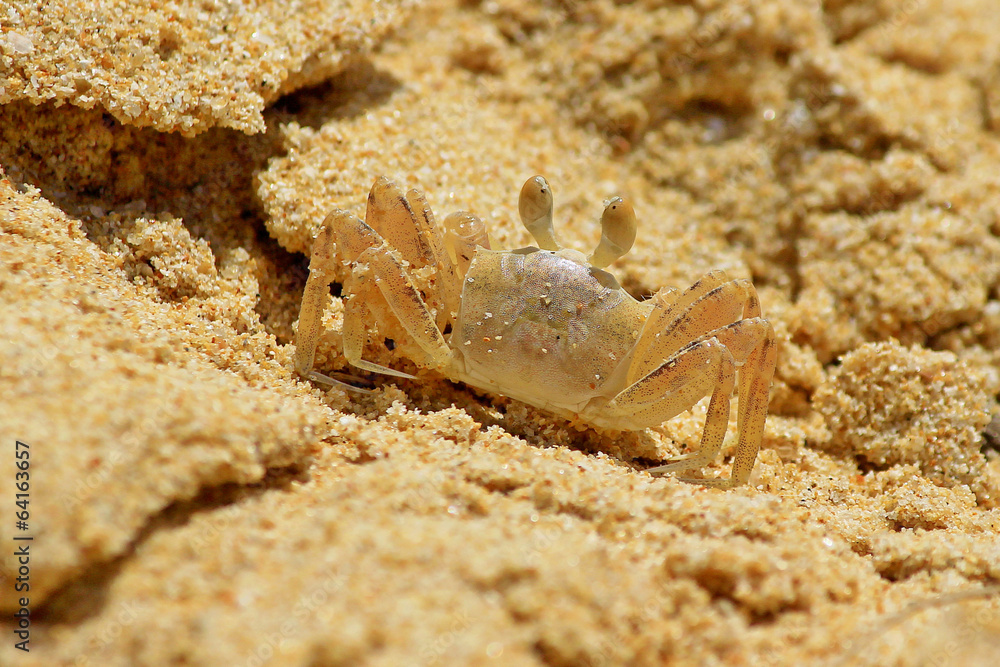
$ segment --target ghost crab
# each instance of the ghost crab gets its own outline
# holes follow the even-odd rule
[[[413,190],[406,194],[386,178],[377,178],[368,198],[366,222],[340,209],[327,216],[315,241],[297,329],[295,364],[300,376],[329,384],[343,384],[312,369],[328,292],[340,262],[351,269],[344,283],[343,351],[349,364],[362,370],[408,378],[412,375],[361,359],[370,321],[402,341],[396,349],[420,366],[489,392],[498,393],[604,431],[637,431],[669,420],[711,394],[701,444],[697,451],[676,457],[648,472],[667,473],[698,469],[716,459],[728,429],[731,397],[738,378],[738,440],[730,478],[682,480],[727,489],[747,482],[762,440],[776,355],[774,330],[762,314],[756,290],[749,280],[731,280],[721,271],[711,271],[686,290],[662,289],[642,303],[626,293],[604,268],[629,251],[635,238],[636,219],[632,206],[619,197],[607,201],[602,218],[602,239],[590,257],[560,246],[553,233],[551,191],[544,178],[536,176],[524,183],[519,200],[520,219],[539,245],[510,251],[491,250],[484,223],[463,211],[446,218],[442,235],[421,192]]]

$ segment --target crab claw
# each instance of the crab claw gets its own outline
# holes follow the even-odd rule
[[[478,247],[490,249],[490,243],[485,223],[470,212],[458,211],[447,216],[442,223],[445,229],[444,238],[444,245],[460,277],[464,277]]]

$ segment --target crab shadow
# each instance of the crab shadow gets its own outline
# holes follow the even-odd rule
[[[417,409],[429,413],[455,408],[462,410],[480,425],[480,431],[495,427],[536,447],[543,449],[567,448],[590,454],[603,453],[629,468],[640,470],[659,465],[669,456],[679,453],[680,444],[672,441],[668,435],[659,430],[621,431],[600,431],[580,423],[575,423],[507,397],[497,396],[470,386],[427,374],[422,374],[418,380],[394,380],[388,385],[394,385],[405,398],[408,409]],[[370,416],[376,416],[378,399],[359,395],[352,401],[358,412]],[[378,386],[388,386],[374,377],[356,378],[363,387],[379,391]]]

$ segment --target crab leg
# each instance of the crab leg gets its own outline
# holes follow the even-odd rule
[[[711,289],[683,311],[677,314],[666,326],[663,331],[654,336],[655,343],[651,345],[645,361],[668,358],[693,340],[706,333],[723,327],[740,319],[741,313],[745,313],[749,305],[756,303],[756,313],[752,315],[743,314],[743,318],[760,316],[759,304],[752,284],[747,280],[737,280],[724,283]],[[745,361],[747,355],[739,356],[734,353],[738,366]]]
[[[776,362],[776,348],[773,327],[762,317],[739,321],[703,336],[702,341],[716,341],[730,352],[734,359],[746,359],[739,373],[739,400],[737,430],[739,439],[736,447],[731,477],[726,479],[679,478],[683,481],[724,488],[729,488],[745,484],[752,470],[762,440],[768,405],[770,383]],[[699,449],[693,453],[675,457],[666,464],[646,471],[656,474],[693,470],[704,466],[718,457],[728,425],[730,403],[725,402],[725,412],[714,413],[713,408],[717,395],[713,394],[706,418],[705,431]],[[717,420],[716,428],[722,428],[722,438],[709,437],[713,419]],[[664,396],[663,401],[673,404],[680,397]],[[675,414],[701,400],[699,395]],[[733,391],[729,383],[727,396]],[[686,353],[683,349],[674,359]]]
[[[372,308],[364,304],[378,303],[374,299],[379,298],[371,292],[378,292],[371,282],[361,282],[365,277],[360,277],[358,290],[345,299],[345,307],[342,331],[342,338],[344,355],[350,365],[363,370],[388,375],[410,379],[414,379],[414,376],[362,359],[363,348],[368,333],[365,324],[367,315],[372,312]],[[354,268],[353,277],[357,280],[360,274],[369,273],[367,266]]]
[[[637,343],[627,377],[632,384],[612,402],[617,410],[626,405],[634,390],[653,391],[656,386],[661,390],[659,413],[665,421],[692,405],[709,391],[696,396],[686,389],[678,391],[658,380],[663,369],[679,368],[681,359],[690,354],[697,345],[714,341],[725,347],[739,372],[739,403],[737,423],[739,438],[730,479],[708,480],[685,480],[713,486],[730,487],[746,483],[762,440],[768,405],[768,392],[776,361],[774,329],[761,315],[759,299],[752,284],[745,280],[727,281],[724,273],[717,271],[709,274],[679,296],[656,302]],[[714,437],[714,429],[722,428],[723,437],[728,423],[728,399],[725,418],[714,412],[718,394],[714,393],[710,405],[701,447],[694,453],[676,458],[666,465],[655,468],[651,472],[676,472],[700,467],[717,457],[723,441]],[[702,369],[707,378],[714,370]],[[694,338],[694,343],[683,345]]]
[[[360,275],[365,282],[353,288],[354,295],[351,300],[360,304],[371,298],[369,294],[377,289],[397,320],[428,358],[427,365],[434,367],[442,365],[450,357],[450,351],[431,313],[418,290],[413,285],[401,261],[392,252],[386,252],[384,248],[370,248],[361,255],[357,261],[355,275]],[[359,344],[348,347],[348,341],[345,337],[345,355],[352,366],[376,372],[405,377],[409,376],[361,359],[360,355],[364,329],[363,320],[357,308],[345,310],[345,333],[360,329],[362,336]]]
[[[715,337],[694,341],[642,379],[623,390],[608,403],[604,410],[607,419],[619,419],[631,430],[656,426],[681,413],[715,390],[720,382],[719,373],[732,375],[732,380],[724,382],[729,384],[728,400],[735,382],[736,366],[731,354]],[[724,365],[729,371],[720,370]]]
[[[657,425],[688,409],[706,395],[711,394],[701,444],[696,452],[676,458],[669,464],[652,470],[656,472],[673,472],[698,468],[713,460],[721,449],[728,427],[730,400],[735,383],[736,365],[733,356],[725,345],[714,335],[691,343],[645,377],[628,387],[606,405],[604,411],[608,420],[620,419],[630,430]],[[730,480],[718,480],[724,484]]]
[[[700,331],[694,336],[689,335],[686,341],[674,344],[667,348],[664,344],[664,338],[689,315],[693,305],[729,281],[724,271],[711,271],[681,293],[659,290],[652,300],[654,304],[635,346],[627,378],[628,383],[633,383],[647,374],[701,333],[707,332],[721,325],[711,326],[702,326]],[[689,316],[687,321],[698,320]]]
[[[383,176],[378,176],[369,193],[366,210],[365,221],[371,228],[415,268],[419,268],[432,264],[435,258],[429,242],[431,231],[418,216],[418,210],[423,209],[422,197],[415,208],[397,184]],[[411,191],[411,198],[416,191]]]
[[[399,186],[385,177],[379,176],[373,185],[368,198],[365,221],[391,247],[398,251],[402,259],[409,263],[413,270],[429,266],[433,267],[435,278],[431,298],[438,298],[428,305],[437,313],[435,318],[438,328],[443,328],[459,307],[461,284],[455,277],[456,273],[454,263],[445,248],[430,208],[423,194],[412,188],[405,196]]]
[[[322,318],[329,296],[329,284],[334,280],[333,239],[333,230],[338,221],[349,214],[342,211],[333,211],[325,220],[314,242],[310,262],[310,272],[303,294],[296,333],[295,368],[300,376],[323,382],[344,386],[346,385],[313,370],[315,351],[322,329]]]
[[[310,265],[310,274],[303,297],[296,340],[296,369],[302,376],[340,384],[312,370],[328,285],[333,278],[334,258],[334,237],[345,260],[355,264],[348,281],[348,291],[354,295],[345,310],[344,337],[345,354],[352,365],[366,370],[410,377],[360,358],[365,336],[362,313],[357,305],[377,290],[396,318],[418,346],[429,356],[432,366],[444,363],[450,353],[431,313],[419,292],[413,285],[403,264],[381,236],[365,223],[344,211],[335,211],[326,218],[314,244]]]
[[[739,400],[737,426],[739,438],[733,463],[732,482],[730,487],[745,483],[749,477],[762,441],[769,404],[769,391],[777,360],[777,347],[773,327],[766,319],[747,320],[747,322],[758,321],[762,336],[760,344],[753,349],[740,371],[739,386]]]

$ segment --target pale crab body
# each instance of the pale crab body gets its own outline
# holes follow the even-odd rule
[[[637,430],[632,420],[602,420],[602,408],[621,391],[631,354],[649,310],[619,287],[605,271],[598,273],[559,252],[531,249],[521,254],[480,249],[470,266],[463,284],[462,301],[451,336],[459,377],[461,381],[591,425],[618,430]],[[496,294],[517,294],[517,298],[496,299]]]
[[[581,424],[607,430],[632,431],[659,425],[710,395],[701,447],[649,472],[676,472],[703,467],[719,454],[728,426],[731,394],[739,386],[738,440],[730,478],[683,480],[726,488],[747,482],[763,435],[770,383],[776,361],[774,331],[762,314],[756,292],[749,280],[729,280],[722,271],[712,271],[686,290],[661,289],[650,300],[637,301],[603,268],[631,249],[637,224],[631,205],[617,197],[607,202],[602,220],[602,241],[591,256],[560,247],[553,235],[551,189],[538,175],[524,183],[519,202],[520,217],[539,245],[510,251],[491,250],[483,222],[466,212],[446,217],[442,234],[420,192],[412,190],[406,195],[387,179],[378,178],[369,196],[366,223],[339,209],[328,216],[315,241],[296,334],[296,369],[303,377],[332,384],[343,384],[312,369],[330,282],[336,278],[341,264],[351,269],[344,282],[343,350],[349,364],[362,370],[408,378],[413,376],[361,358],[373,323],[381,336],[392,336],[401,354],[456,381],[527,403]]]

